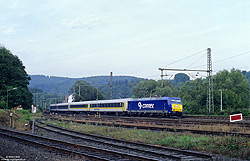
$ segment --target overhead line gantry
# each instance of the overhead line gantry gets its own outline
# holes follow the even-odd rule
[[[214,108],[213,91],[213,86],[212,71],[212,67],[211,52],[211,48],[208,48],[207,51],[207,70],[191,69],[173,69],[159,68],[160,72],[161,70],[162,87],[163,85],[163,77],[167,75],[164,75],[163,72],[164,70],[169,71],[188,71],[203,72],[207,72],[208,85],[207,98],[207,109],[209,113],[214,112]]]

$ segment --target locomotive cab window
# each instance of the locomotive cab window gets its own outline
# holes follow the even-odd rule
[[[171,103],[174,104],[182,104],[181,100],[173,100],[172,98]]]

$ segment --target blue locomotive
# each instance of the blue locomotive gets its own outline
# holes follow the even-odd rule
[[[182,116],[183,111],[183,107],[182,102],[180,98],[170,97],[155,97],[151,98],[129,98],[123,99],[103,100],[87,101],[81,102],[61,103],[55,104],[51,104],[50,107],[50,112],[55,112],[78,113],[84,113],[93,114],[97,112],[101,114],[119,115],[142,116],[140,115],[147,116],[160,116],[164,117],[169,116]]]

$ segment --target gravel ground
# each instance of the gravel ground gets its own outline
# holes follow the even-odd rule
[[[116,147],[106,145],[101,143],[97,143],[89,141],[86,141],[82,139],[73,138],[69,136],[67,136],[60,134],[56,133],[41,129],[37,128],[36,132],[35,130],[36,134],[45,136],[50,138],[54,138],[59,140],[63,140],[77,144],[88,146],[90,146],[97,147],[102,149],[103,148],[107,150],[112,150],[119,151],[123,153],[125,153],[137,155],[142,155],[148,157],[152,157],[152,156],[146,153],[138,153],[137,151],[133,151],[126,149],[114,148]],[[90,138],[92,137],[88,137],[86,138]],[[96,140],[95,138],[94,140]],[[159,158],[158,156],[157,158]],[[121,160],[123,160],[122,158]]]
[[[15,160],[22,161],[20,160],[35,161],[58,161],[85,160],[87,159],[76,157],[78,156],[70,156],[66,154],[61,153],[56,151],[54,151],[33,145],[27,144],[20,141],[13,140],[7,137],[1,136],[0,137],[0,156],[1,156],[6,159],[8,159],[12,161]],[[0,158],[1,161],[3,160],[5,160]]]

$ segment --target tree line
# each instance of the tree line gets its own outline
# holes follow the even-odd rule
[[[179,97],[182,99],[184,107],[184,113],[191,114],[207,114],[208,112],[207,96],[208,88],[208,80],[200,78],[194,80],[190,80],[189,76],[183,73],[178,73],[180,74],[176,74],[174,80],[170,81],[164,80],[142,80],[135,82],[132,84],[127,81],[122,82],[118,82],[120,89],[124,94],[118,95],[114,98],[122,98],[133,97],[137,98],[148,97],[160,97],[164,96],[173,97]],[[222,114],[226,115],[239,112],[243,113],[245,115],[250,115],[250,88],[249,81],[246,76],[249,72],[242,72],[239,70],[233,68],[230,71],[224,70],[217,73],[213,76],[213,95],[214,107],[211,111],[211,114]],[[96,96],[97,90],[95,87],[91,87],[92,88],[92,92],[89,91],[90,87],[84,87],[84,90],[80,87],[81,98],[80,100],[96,100]],[[109,92],[110,88],[108,87],[98,90],[99,95],[100,95],[99,99],[109,99]],[[85,84],[85,86],[91,86],[84,82],[79,82],[73,87],[79,89],[79,83]],[[222,105],[223,108],[221,112],[221,93],[223,98]],[[78,97],[80,96],[76,93],[76,101],[79,101]],[[88,98],[84,99],[84,95],[88,96]],[[92,98],[89,97],[92,95]]]
[[[165,96],[174,97],[179,97],[182,99],[184,107],[184,113],[193,114],[207,114],[208,112],[207,96],[208,88],[208,80],[199,78],[194,80],[185,80],[185,83],[176,81],[177,80],[184,80],[185,74],[181,75],[177,74],[175,81],[157,81],[153,80],[143,81],[138,84],[133,90],[134,96],[137,97]],[[248,80],[246,76],[247,72],[242,72],[236,69],[232,69],[231,71],[224,70],[219,72],[213,76],[213,91],[214,107],[211,113],[216,114],[230,114],[239,112],[245,115],[250,115],[250,86]],[[221,112],[221,93],[222,95],[222,106],[223,108]]]

